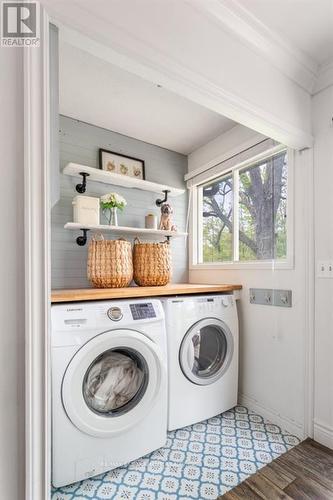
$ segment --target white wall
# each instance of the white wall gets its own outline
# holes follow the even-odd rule
[[[316,260],[333,260],[333,127],[333,86],[317,94],[313,99],[313,130],[315,138],[314,158],[315,180],[315,256]],[[333,364],[332,360],[333,352],[333,279],[321,279],[316,277],[315,286],[315,408],[315,439],[333,448]]]
[[[0,483],[1,499],[22,500],[24,496],[24,458],[25,454],[24,425],[25,396],[24,391],[24,259],[23,241],[24,237],[23,212],[24,175],[23,168],[23,53],[22,49],[1,48],[0,53],[0,144],[1,158],[0,167],[3,181],[1,186],[0,206],[2,235],[0,249],[1,272],[0,289],[0,311],[1,323],[0,346],[0,364],[1,368],[0,387],[1,400],[0,423]]]
[[[59,85],[60,97],[59,101],[61,114],[88,123],[179,153],[187,154],[235,125],[231,120],[153,83],[124,70],[100,57],[75,46],[60,41],[59,62],[60,80]]]
[[[311,152],[295,153],[295,198],[294,203],[295,221],[295,267],[290,270],[190,270],[190,283],[241,283],[243,287],[239,303],[240,325],[240,401],[257,410],[262,414],[290,431],[302,436],[304,423],[304,356],[307,322],[307,251],[306,244],[308,227],[307,200],[307,178],[311,164]],[[248,140],[252,132],[238,125],[222,137],[213,141],[211,149],[206,146],[189,157],[189,167],[198,167],[198,157],[201,163],[209,162],[217,153],[216,146],[219,142],[220,154],[235,150],[236,145]],[[293,294],[293,305],[290,309],[267,306],[251,305],[249,301],[249,291],[250,287],[263,288],[291,289]]]

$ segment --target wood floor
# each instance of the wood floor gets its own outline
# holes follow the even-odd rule
[[[333,500],[333,451],[317,443],[310,439],[307,439],[260,470],[255,474],[251,476],[242,483],[219,498],[218,500],[253,500],[257,499],[272,500],[280,499]]]

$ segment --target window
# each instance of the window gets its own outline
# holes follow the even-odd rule
[[[288,171],[287,150],[280,151],[275,154],[242,167],[237,167],[222,176],[211,181],[197,186],[198,198],[198,237],[197,260],[199,264],[240,262],[276,261],[287,262],[287,187]]]

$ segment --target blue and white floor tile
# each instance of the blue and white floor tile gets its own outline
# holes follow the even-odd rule
[[[300,442],[298,438],[282,430],[276,425],[268,423],[261,417],[243,407],[239,406],[232,410],[203,422],[168,433],[168,440],[164,447],[126,466],[72,485],[52,490],[52,500],[124,500],[164,500],[215,499],[244,480],[250,475]]]

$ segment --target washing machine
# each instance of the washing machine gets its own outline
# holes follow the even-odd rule
[[[238,383],[238,318],[236,304],[232,294],[221,295],[173,297],[161,300],[165,309],[168,351],[169,400],[168,411],[168,429],[172,430],[180,428],[208,419],[233,407],[237,404]]]
[[[52,481],[54,486],[58,487],[82,480],[128,463],[164,445],[166,441],[167,421],[167,351],[163,308],[159,300],[140,300],[75,303],[53,306],[51,311],[52,329],[52,349],[51,354],[52,376]]]

